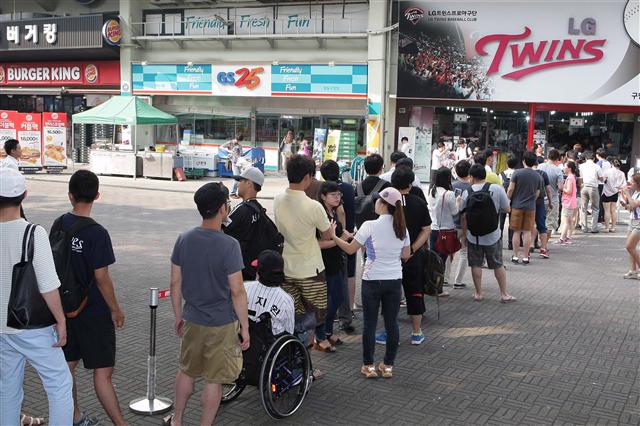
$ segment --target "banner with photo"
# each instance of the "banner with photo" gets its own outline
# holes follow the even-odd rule
[[[640,106],[640,2],[636,0],[616,0],[583,2],[542,0],[537,2],[445,1],[401,1],[399,19],[398,98],[435,98],[469,100],[532,102],[551,102]]]
[[[432,147],[434,108],[428,107],[410,107],[409,125],[415,129],[415,143],[414,166],[414,171],[421,182],[430,182]]]
[[[67,145],[67,135],[68,125],[66,113],[48,112],[42,112],[43,144],[43,164],[45,168],[65,168],[67,165],[67,157],[66,153]]]
[[[400,141],[399,146],[399,150],[403,152],[410,158],[415,161],[416,130],[416,127],[398,127],[398,138]]]

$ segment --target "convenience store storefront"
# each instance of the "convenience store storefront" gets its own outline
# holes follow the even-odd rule
[[[500,152],[513,152],[519,155],[536,143],[566,150],[579,143],[586,149],[605,147],[611,155],[618,155],[627,167],[633,166],[640,153],[640,45],[637,22],[626,18],[629,14],[627,1],[591,2],[578,8],[571,2],[539,2],[534,5],[485,2],[470,2],[463,7],[449,2],[402,1],[399,5],[400,23],[396,127],[415,127],[423,137],[416,139],[416,152],[429,157],[415,160],[428,169],[432,145],[441,140],[451,146],[462,137],[479,148],[491,147]]]
[[[297,139],[305,138],[312,144],[319,128],[329,132],[336,129],[357,139],[350,159],[365,148],[365,123],[367,103],[367,66],[362,64],[266,64],[256,63],[234,64],[139,64],[132,64],[132,94],[153,96],[153,105],[176,116],[179,121],[179,138],[185,146],[215,152],[220,145],[239,135],[243,135],[245,147],[263,147],[266,155],[265,169],[276,170],[280,166],[279,144],[290,129]],[[172,145],[176,139],[173,128],[158,127],[155,143]]]

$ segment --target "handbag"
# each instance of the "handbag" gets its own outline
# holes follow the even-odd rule
[[[8,305],[7,326],[16,329],[35,329],[42,328],[53,325],[56,322],[39,290],[37,278],[33,265],[34,247],[34,233],[37,226],[33,224],[28,224],[23,237],[21,261],[13,266],[11,290]]]
[[[455,253],[461,249],[461,244],[458,238],[456,229],[450,229],[448,230],[439,230],[435,246],[436,251],[441,254],[447,256],[451,255]],[[443,193],[441,208],[441,219],[443,212],[444,208],[445,198],[447,191]]]

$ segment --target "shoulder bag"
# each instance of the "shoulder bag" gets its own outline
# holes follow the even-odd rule
[[[14,265],[12,275],[12,283],[8,306],[7,326],[17,329],[34,329],[43,328],[54,324],[55,320],[39,290],[37,279],[33,265],[34,249],[34,233],[37,225],[32,224],[28,224],[24,234],[22,246],[22,257],[20,262]]]
[[[445,230],[439,229],[437,238],[435,246],[435,250],[439,253],[444,256],[452,255],[461,249],[461,244],[458,238],[456,229],[449,229]],[[443,193],[441,208],[441,214],[439,222],[441,222],[442,217],[445,203],[445,198],[447,191]]]

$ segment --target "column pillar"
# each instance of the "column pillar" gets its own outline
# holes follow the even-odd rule
[[[367,152],[378,152],[384,156],[394,148],[387,143],[393,138],[388,138],[384,131],[386,117],[390,114],[388,106],[387,67],[388,45],[386,37],[390,37],[390,33],[380,31],[389,25],[389,4],[388,0],[369,2],[368,27],[371,32],[368,37],[368,99],[367,112],[368,116],[367,137]]]

